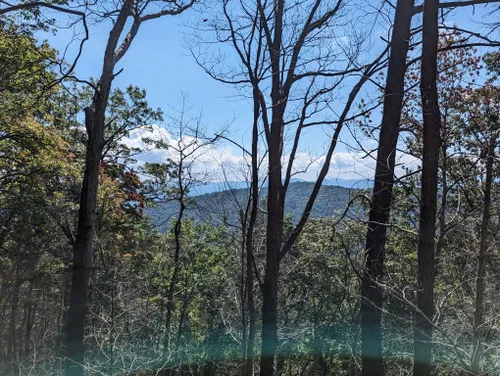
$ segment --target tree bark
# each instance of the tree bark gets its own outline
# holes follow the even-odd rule
[[[254,102],[254,118],[252,134],[252,155],[251,168],[252,172],[251,195],[251,209],[246,238],[246,266],[247,288],[247,299],[249,318],[249,328],[247,340],[245,367],[245,376],[253,376],[254,372],[253,362],[254,352],[254,345],[256,336],[257,324],[256,310],[255,309],[253,264],[254,232],[258,209],[259,192],[258,185],[258,132],[259,110],[259,101],[258,94],[255,89],[253,94]]]
[[[61,328],[56,347],[56,354],[59,356],[63,356],[65,352],[64,345],[65,347],[65,330],[67,326],[68,320],[68,312],[70,304],[71,291],[72,273],[72,268],[70,262],[65,262],[64,270],[63,275],[62,298],[59,322],[60,323],[59,327]]]
[[[482,326],[484,323],[484,306],[485,284],[488,241],[490,217],[491,196],[491,192],[493,177],[494,150],[496,141],[496,136],[491,136],[489,143],[486,166],[486,177],[483,202],[482,218],[480,232],[480,244],[478,256],[478,267],[476,281],[476,294],[474,318],[474,350],[471,365],[471,372],[475,375],[480,375],[480,362],[482,354]]]
[[[387,75],[384,97],[384,106],[379,141],[373,194],[369,217],[369,225],[366,238],[366,257],[362,283],[361,319],[362,325],[362,376],[381,376],[383,372],[381,320],[382,306],[382,289],[379,283],[383,276],[384,260],[387,226],[390,214],[394,179],[395,157],[403,102],[404,84],[406,69],[406,59],[408,52],[414,0],[398,0],[396,7]]]
[[[417,307],[414,337],[414,376],[430,376],[432,364],[432,337],[434,305],[433,298],[434,289],[435,247],[437,203],[438,169],[440,144],[441,116],[439,107],[437,87],[437,58],[438,36],[438,14],[439,0],[426,0],[424,4],[421,80],[420,85],[424,125],[423,134],[423,153],[419,229],[418,252],[417,299]]]
[[[94,231],[94,217],[97,199],[100,160],[103,142],[103,129],[95,125],[95,109],[87,108],[85,112],[88,135],[85,169],[80,202],[78,227],[74,250],[72,280],[66,335],[66,376],[83,376],[83,363],[84,359],[83,350],[84,329],[87,306],[88,283],[92,257],[92,239]]]
[[[435,252],[437,260],[439,260],[441,255],[441,251],[443,247],[446,233],[446,216],[448,185],[447,177],[448,169],[448,165],[447,161],[448,155],[448,151],[447,142],[444,140],[442,140],[441,149],[442,158],[441,173],[441,189],[442,193],[440,205],[439,216],[439,234],[435,248]],[[443,132],[446,132],[446,123],[442,124],[443,128]]]
[[[17,326],[18,308],[21,283],[19,269],[20,265],[16,265],[16,277],[14,289],[12,297],[12,304],[10,317],[9,332],[8,344],[7,353],[7,358],[9,362],[9,375],[16,375],[19,373],[18,370],[17,360],[18,356],[17,335]]]
[[[182,224],[185,208],[184,195],[185,193],[182,180],[183,159],[181,157],[181,161],[178,167],[178,186],[181,191],[179,201],[180,208],[176,220],[174,230],[174,240],[175,244],[174,259],[173,261],[174,265],[173,273],[170,282],[169,289],[167,294],[166,321],[165,319],[166,331],[164,341],[164,347],[163,351],[165,358],[170,350],[170,340],[171,342],[170,329],[174,306],[174,294],[178,282],[181,265],[180,264],[181,241],[182,231]],[[167,370],[167,375],[169,375],[170,370]]]
[[[277,308],[278,302],[278,275],[283,233],[283,225],[284,195],[282,181],[282,165],[283,131],[284,125],[283,116],[285,111],[286,103],[280,78],[281,74],[281,48],[283,28],[283,17],[285,6],[283,0],[277,0],[275,4],[274,27],[274,37],[269,49],[271,62],[272,80],[271,100],[273,104],[270,131],[268,142],[268,164],[268,191],[267,212],[268,210],[266,245],[266,269],[262,288],[263,298],[262,339],[260,372],[261,376],[272,376],[274,372],[274,363],[278,342],[277,324],[278,316]]]
[[[26,359],[30,355],[31,345],[30,347],[31,339],[31,335],[34,323],[35,311],[32,299],[32,293],[34,288],[35,280],[33,276],[28,290],[28,291],[24,307],[24,317],[25,330],[24,335],[25,333],[24,340],[24,352],[23,354]]]
[[[284,194],[281,177],[282,167],[281,163],[283,139],[283,122],[284,104],[277,104],[273,111],[273,115],[269,145],[269,164],[268,179],[269,179],[267,208],[268,214],[266,249],[266,270],[262,288],[263,298],[262,341],[261,366],[261,376],[271,376],[274,372],[274,360],[278,344],[277,324],[278,284],[279,265],[283,233]],[[281,99],[273,99],[273,103],[282,103]]]
[[[93,249],[92,241],[93,237],[99,178],[99,169],[104,143],[104,129],[107,104],[114,76],[113,72],[117,61],[115,52],[119,39],[129,15],[133,0],[126,0],[123,4],[121,9],[109,36],[104,57],[102,74],[95,90],[94,97],[91,105],[85,109],[85,124],[88,138],[87,143],[84,174],[81,191],[77,231],[74,247],[71,291],[65,342],[66,360],[65,372],[66,376],[83,376],[84,350],[84,335],[88,288],[90,269],[92,265]]]

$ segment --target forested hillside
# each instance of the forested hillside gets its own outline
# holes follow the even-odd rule
[[[185,212],[186,217],[199,221],[207,221],[212,223],[236,226],[240,224],[240,214],[244,211],[249,199],[250,189],[240,188],[191,197],[192,202],[190,206]],[[317,200],[311,211],[311,218],[323,218],[340,217],[348,209],[350,215],[360,217],[364,216],[364,210],[359,204],[349,205],[349,200],[362,192],[360,190],[341,187],[322,185]],[[291,223],[296,224],[304,210],[309,196],[313,188],[313,183],[307,182],[291,182],[289,188],[285,202],[285,215],[290,216]],[[165,219],[174,217],[179,210],[179,203],[169,202],[146,210],[146,214],[151,217],[152,221],[161,228],[168,228],[171,223],[164,223]],[[262,187],[261,191],[262,201],[265,205],[266,187]]]
[[[499,376],[500,367],[500,1],[464,0],[113,0],[0,1],[0,376]]]

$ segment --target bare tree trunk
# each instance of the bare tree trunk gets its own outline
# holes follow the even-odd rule
[[[411,23],[414,0],[398,0],[396,7],[395,14],[384,99],[384,106],[379,141],[373,194],[369,217],[369,226],[366,239],[366,261],[362,282],[361,320],[362,324],[362,376],[381,376],[383,372],[381,321],[382,305],[382,290],[379,284],[383,276],[384,260],[387,226],[390,214],[394,179],[395,157],[403,102],[404,82],[406,70],[406,58],[408,53]]]
[[[416,325],[414,333],[414,376],[430,376],[432,363],[432,337],[434,305],[433,298],[434,289],[435,247],[437,203],[438,169],[440,144],[441,116],[439,107],[437,87],[437,58],[438,36],[438,14],[439,0],[426,0],[424,4],[423,26],[422,62],[420,87],[421,93],[424,125],[423,136],[423,152],[419,230],[418,253],[417,300]]]
[[[254,238],[254,230],[257,217],[259,196],[258,183],[258,134],[259,104],[258,93],[254,89],[254,118],[252,134],[252,160],[251,164],[252,172],[251,195],[251,209],[249,223],[246,238],[246,265],[247,287],[247,296],[249,319],[249,328],[247,341],[245,373],[246,376],[253,376],[254,372],[253,362],[254,352],[254,348],[257,326],[257,319],[255,307],[254,290],[253,260]]]
[[[100,161],[104,144],[104,129],[107,104],[111,88],[111,84],[114,77],[113,73],[117,60],[115,52],[119,39],[129,14],[133,0],[126,0],[123,4],[119,14],[109,36],[104,56],[103,69],[100,79],[96,88],[92,104],[85,109],[85,123],[88,137],[87,142],[84,177],[81,191],[77,232],[74,246],[72,283],[66,335],[66,365],[65,370],[66,376],[83,376],[84,349],[83,345],[89,276],[93,254],[92,240],[94,231],[94,223],[98,189]]]
[[[24,356],[27,357],[30,355],[30,349],[31,335],[34,323],[34,319],[36,308],[34,311],[34,306],[32,300],[32,292],[34,288],[35,281],[33,276],[28,290],[28,291],[24,308],[25,325],[24,338]]]
[[[227,20],[228,39],[237,52],[245,68],[242,74],[246,75],[254,90],[254,99],[258,99],[267,147],[268,181],[265,273],[261,288],[263,297],[262,318],[262,337],[260,371],[260,376],[272,376],[275,371],[275,357],[278,346],[278,278],[280,261],[292,247],[301,233],[308,219],[322,184],[327,174],[340,132],[352,105],[363,84],[377,71],[377,64],[385,55],[386,50],[372,63],[360,69],[361,76],[359,82],[351,89],[331,140],[325,160],[301,217],[288,238],[283,240],[283,224],[285,195],[293,173],[294,161],[300,142],[303,128],[313,124],[305,125],[309,115],[309,110],[320,97],[336,88],[336,83],[316,91],[312,80],[305,96],[300,118],[296,122],[294,140],[285,171],[282,166],[284,129],[285,123],[284,117],[292,88],[297,82],[317,76],[321,77],[326,72],[313,71],[302,74],[295,72],[298,66],[303,68],[301,55],[311,53],[304,49],[311,37],[317,31],[330,24],[339,14],[343,1],[324,4],[321,0],[313,1],[309,10],[304,9],[300,3],[286,4],[284,0],[276,0],[272,2],[264,2],[257,0],[255,17],[249,13],[246,5],[242,5],[243,15],[240,19],[250,23],[251,37],[243,37],[234,27],[239,21],[234,21],[226,1],[223,6],[224,14]],[[291,33],[282,31],[292,26],[283,19],[293,19],[298,21]],[[227,81],[209,67],[207,71],[216,79]],[[317,60],[324,59],[330,63],[331,57],[319,54]],[[260,81],[269,79],[264,90],[260,90]],[[306,16],[301,27],[300,16],[305,12]],[[270,102],[266,103],[267,91],[270,90]],[[344,74],[334,73],[339,77]],[[346,77],[350,74],[346,69]]]
[[[266,269],[262,289],[263,299],[262,338],[260,376],[272,376],[274,372],[274,365],[275,355],[278,345],[277,321],[278,317],[277,307],[278,303],[278,279],[280,255],[282,243],[283,231],[284,194],[282,180],[282,166],[281,162],[283,143],[283,132],[284,124],[283,119],[286,103],[280,78],[281,68],[281,48],[283,28],[283,18],[285,6],[284,0],[275,0],[274,31],[273,39],[269,48],[272,77],[271,99],[273,104],[270,131],[268,142],[269,155],[268,180],[269,178],[267,209],[268,213],[267,224],[266,249]]]
[[[491,192],[493,177],[493,172],[494,152],[496,137],[491,136],[488,148],[486,167],[486,177],[483,201],[483,209],[480,233],[480,244],[478,258],[478,267],[476,281],[476,296],[474,318],[474,347],[473,358],[471,364],[471,372],[475,375],[480,375],[480,362],[482,354],[482,326],[484,323],[484,306],[485,284],[488,241],[490,216],[491,196]]]
[[[441,151],[442,155],[441,178],[441,188],[442,192],[439,215],[439,234],[435,250],[437,260],[439,260],[442,248],[443,249],[446,232],[446,214],[448,186],[447,179],[448,168],[447,167],[447,160],[448,150],[446,141],[442,139]],[[446,133],[446,124],[443,124],[443,132]]]
[[[67,327],[68,317],[68,310],[70,303],[71,292],[72,270],[70,263],[65,262],[64,270],[63,275],[63,283],[62,290],[63,288],[62,297],[61,308],[59,318],[59,326],[61,329],[57,342],[56,348],[56,352],[58,356],[64,355],[65,329]]]
[[[268,210],[266,262],[266,268],[264,280],[262,288],[263,298],[262,341],[261,364],[261,376],[271,376],[274,372],[274,360],[276,351],[278,346],[277,323],[278,285],[279,261],[282,242],[283,230],[283,206],[284,201],[281,177],[281,170],[282,134],[283,130],[281,113],[277,115],[280,109],[273,109],[273,121],[269,144],[269,180],[267,210]]]
[[[240,267],[241,265],[240,274],[240,297],[241,319],[242,334],[241,351],[240,376],[246,376],[246,356],[248,340],[247,321],[246,308],[247,300],[246,302],[248,284],[246,278],[246,256],[247,241],[246,237],[247,229],[247,220],[249,213],[251,202],[251,195],[249,197],[245,211],[240,210],[241,236],[241,242]]]
[[[178,282],[181,265],[180,264],[181,239],[182,227],[182,222],[185,209],[184,198],[184,191],[182,187],[182,175],[180,172],[182,169],[182,163],[179,167],[179,186],[181,189],[181,197],[179,201],[180,207],[174,229],[174,235],[175,247],[173,264],[174,262],[174,270],[171,278],[167,295],[166,317],[165,321],[166,331],[164,341],[164,347],[163,352],[166,357],[170,350],[171,335],[170,330],[174,306],[174,302],[173,300],[176,287]]]
[[[92,240],[94,229],[94,219],[97,197],[100,161],[103,142],[103,129],[95,125],[95,110],[87,108],[85,114],[88,134],[87,151],[80,203],[78,227],[74,250],[72,281],[67,326],[66,349],[66,376],[83,376],[83,342],[89,278],[92,256]]]
[[[17,268],[14,290],[12,297],[12,304],[10,317],[9,332],[7,355],[8,360],[9,364],[9,374],[13,375],[18,374],[18,368],[16,362],[17,362],[18,348],[16,338],[17,340],[17,322],[18,312],[20,285],[21,285],[19,269],[19,265],[16,265],[16,270]]]
[[[181,270],[180,258],[182,230],[182,224],[184,213],[186,208],[185,203],[185,195],[186,193],[183,180],[183,173],[184,166],[183,164],[184,158],[182,149],[178,149],[181,154],[179,165],[177,167],[177,182],[180,193],[178,198],[179,208],[174,228],[174,238],[175,246],[173,263],[174,267],[167,295],[167,299],[165,325],[165,334],[163,346],[163,356],[168,359],[170,355],[171,341],[171,328],[174,305],[174,297],[176,288],[179,281],[179,274]],[[180,333],[183,323],[183,310],[182,310],[178,330],[177,340],[180,340]],[[165,368],[165,376],[170,376],[172,372],[172,368]]]
[[[280,199],[279,187],[273,187],[273,190],[270,183],[268,200],[273,199],[273,203],[268,205],[268,214],[269,216],[267,230],[268,233],[266,261],[266,271],[263,286],[263,303],[262,336],[261,373],[262,376],[271,376],[274,371],[274,358],[278,344],[277,329],[278,278],[279,268],[278,256],[281,248],[282,228],[282,219],[278,208]]]

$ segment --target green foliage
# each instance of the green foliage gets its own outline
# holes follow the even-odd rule
[[[249,201],[247,188],[193,197],[194,187],[201,182],[185,154],[200,144],[182,145],[181,137],[175,142],[144,137],[146,147],[171,152],[171,159],[138,167],[134,156],[142,150],[126,146],[126,138],[137,129],[147,129],[164,118],[161,110],[149,108],[144,89],[130,86],[112,91],[106,112],[105,145],[99,172],[99,188],[94,236],[94,260],[90,278],[89,312],[85,331],[86,371],[88,375],[148,373],[166,367],[179,374],[240,375],[249,326],[248,290],[254,291],[257,322],[255,364],[259,358],[262,300],[260,287],[266,264],[266,212],[258,211],[251,256],[254,284],[248,285],[245,210]],[[64,81],[65,89],[56,83],[56,51],[32,37],[32,27],[51,28],[36,9],[24,13],[26,26],[1,21],[0,38],[0,374],[46,375],[60,372],[63,355],[64,322],[71,288],[71,263],[86,142],[81,112],[92,100],[93,90]],[[499,126],[498,53],[488,54],[482,59],[489,74],[485,78],[481,61],[475,49],[449,50],[440,56],[440,94],[443,113],[443,147],[440,151],[439,228],[437,235],[436,267],[435,375],[454,375],[467,365],[474,350],[472,320],[476,295],[477,253],[484,195],[485,164],[488,141],[495,140],[495,153],[492,213],[488,236],[487,282],[482,369],[498,373],[499,337],[499,206],[498,166]],[[279,344],[277,366],[283,376],[357,375],[360,354],[359,282],[364,263],[367,202],[356,201],[341,219],[349,200],[364,191],[326,185],[321,188],[311,216],[296,243],[281,261],[278,310]],[[396,184],[387,233],[383,305],[383,329],[387,376],[411,374],[416,293],[417,245],[420,173],[411,169]],[[409,69],[403,129],[408,132],[400,146],[417,158],[421,157],[421,114],[417,80],[419,66]],[[314,184],[305,182],[291,182],[285,200],[284,236],[288,236],[301,216]],[[451,46],[462,37],[457,33],[442,37],[441,46]],[[262,187],[260,207],[265,207],[266,187]],[[167,328],[166,315],[171,302],[172,319]],[[171,301],[168,293],[173,283],[175,290]]]
[[[39,43],[30,33],[22,32],[14,25],[0,23],[0,102],[3,106],[0,110],[0,125],[6,125],[29,114],[33,114],[41,117],[54,91],[56,80],[55,74],[52,70],[56,63],[56,51],[46,43]]]
[[[215,223],[223,222],[236,227],[240,223],[239,208],[244,207],[248,199],[248,190],[241,188],[230,191],[216,192],[199,196],[192,197],[193,206],[186,211],[186,215],[200,221],[209,221]],[[358,191],[336,186],[325,186],[321,187],[316,203],[313,207],[311,215],[312,218],[332,217],[341,214],[349,201]],[[290,216],[292,223],[297,223],[303,213],[308,198],[314,184],[309,182],[292,182],[287,193],[285,204],[285,213]],[[157,225],[163,226],[162,218],[167,218],[177,211],[177,203],[163,200],[162,205],[149,209],[148,213]],[[153,187],[158,182],[171,178],[170,172],[173,165],[169,163],[163,165],[147,164],[147,168],[161,178],[157,180],[147,182]],[[354,216],[362,215],[362,209],[357,202],[351,209],[350,213]],[[163,197],[172,196],[173,192],[172,188],[164,193]],[[263,187],[261,195],[265,197],[267,187]]]

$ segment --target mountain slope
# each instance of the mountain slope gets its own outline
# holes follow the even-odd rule
[[[225,191],[229,189],[246,189],[249,183],[242,181],[228,181],[226,182],[211,182],[198,186],[193,189],[193,196],[196,196]],[[373,187],[373,181],[366,179],[353,179],[331,178],[326,178],[322,184],[326,186],[335,186],[353,189],[368,189]],[[292,178],[290,182],[296,182],[311,183],[301,179]]]
[[[231,225],[238,225],[240,212],[245,210],[248,198],[248,188],[240,188],[191,197],[192,203],[186,211],[186,216],[200,221],[209,221],[215,223],[227,223]],[[322,185],[311,214],[311,218],[329,217],[344,211],[351,197],[357,190],[338,186]],[[301,216],[314,185],[312,182],[293,182],[289,185],[285,201],[285,213],[291,216],[293,223],[297,222]],[[149,209],[148,213],[156,224],[162,228],[168,227],[178,210],[178,204],[173,202]],[[263,187],[261,195],[263,201],[267,193],[267,187]]]

